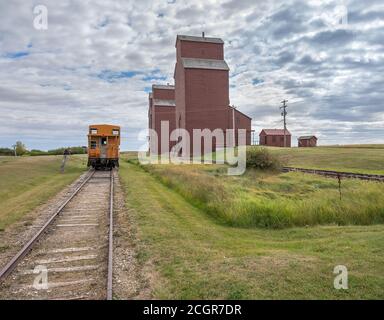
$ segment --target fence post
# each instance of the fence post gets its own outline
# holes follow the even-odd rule
[[[62,162],[60,169],[60,172],[63,173],[64,173],[64,171],[67,159],[67,155],[65,154],[64,154]]]

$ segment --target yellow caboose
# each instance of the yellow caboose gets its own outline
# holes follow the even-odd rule
[[[102,124],[102,125],[89,125],[88,142],[88,166],[91,166],[96,169],[105,168],[113,168],[119,166],[119,157],[120,135],[120,126]]]

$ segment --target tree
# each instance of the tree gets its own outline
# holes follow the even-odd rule
[[[9,148],[0,148],[0,155],[3,156],[13,156],[14,154],[14,150]]]
[[[15,150],[17,156],[18,155],[20,156],[26,153],[27,151],[26,147],[21,141],[17,141],[15,145],[13,146]]]

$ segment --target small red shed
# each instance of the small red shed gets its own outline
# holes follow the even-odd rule
[[[284,132],[285,130],[286,143],[286,147],[291,147],[291,134],[288,130],[280,129],[264,129],[260,132],[259,137],[259,144],[262,145],[267,146],[284,147]]]
[[[317,137],[312,135],[313,136],[302,136],[298,138],[298,147],[316,147],[317,145]]]

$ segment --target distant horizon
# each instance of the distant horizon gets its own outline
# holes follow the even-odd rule
[[[313,148],[322,147],[339,147],[360,146],[384,146],[384,142],[380,143],[365,143],[343,144],[337,144],[323,145],[319,144],[315,147]],[[55,150],[63,148],[85,147],[88,147],[85,145],[72,145],[60,146],[52,148],[46,149],[33,148],[29,148],[25,145],[28,151],[35,150],[46,152],[50,150]],[[123,149],[125,150],[120,150],[121,153],[128,152],[139,152],[139,150],[135,149],[136,150],[131,150]],[[258,145],[249,145],[252,146],[256,146],[272,148],[282,148],[284,147],[280,147],[266,146],[260,145],[256,144]],[[5,146],[5,147],[0,145],[0,149],[5,148],[12,149],[12,146],[9,147]],[[288,147],[291,148],[299,148],[297,145],[292,145],[294,146]],[[300,148],[300,149],[304,148],[302,147]]]
[[[14,141],[7,145],[4,143],[4,139],[0,136],[0,148],[10,148],[18,141],[22,141],[26,146],[28,150],[34,149],[44,151],[56,149],[64,147],[87,146],[88,143],[87,138],[89,124],[87,125],[85,130],[82,131],[82,139],[80,140],[73,137],[68,137],[67,142],[57,146],[57,140],[52,140],[46,137],[39,139],[37,138],[31,139],[27,137],[27,139],[15,138]],[[337,139],[328,139],[325,137],[318,137],[317,145],[320,146],[347,145],[355,145],[384,144],[384,141],[378,137],[372,138],[368,141],[345,141],[344,143],[340,143]],[[128,136],[124,126],[120,125],[121,129],[121,148],[127,149],[130,148],[137,150],[146,142],[139,141],[135,136]],[[314,135],[312,134],[302,134],[300,135],[292,134],[292,130],[288,127],[292,135],[292,147],[297,146],[297,140],[299,136]],[[254,127],[251,129],[259,133],[266,128],[262,127],[258,130]],[[260,140],[258,133],[256,141]],[[147,130],[147,128],[145,128],[140,131]],[[47,141],[47,143],[41,142],[43,141]],[[329,142],[327,144],[324,140]]]

